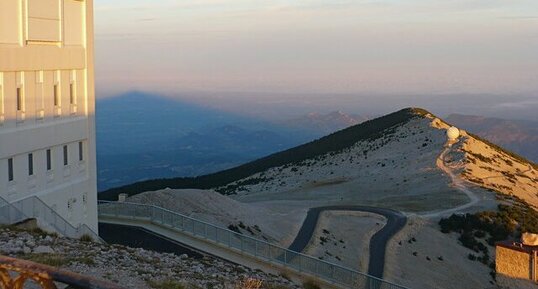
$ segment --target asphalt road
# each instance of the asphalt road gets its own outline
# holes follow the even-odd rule
[[[302,252],[308,244],[314,233],[318,222],[320,213],[324,211],[355,211],[368,212],[381,215],[387,218],[387,224],[380,230],[373,235],[370,241],[369,263],[368,268],[368,274],[379,278],[383,278],[387,242],[399,231],[405,226],[407,219],[402,213],[394,210],[374,207],[362,206],[349,206],[344,205],[340,206],[330,206],[318,207],[309,209],[305,220],[295,239],[287,249],[298,252]]]

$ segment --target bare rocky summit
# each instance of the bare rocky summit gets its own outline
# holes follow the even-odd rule
[[[180,256],[168,253],[160,253],[139,248],[133,248],[117,245],[110,245],[61,237],[54,234],[47,234],[40,230],[26,231],[10,227],[0,227],[0,254],[58,267],[62,269],[111,281],[117,283],[126,288],[138,289],[147,288],[235,288],[242,280],[253,279],[262,281],[262,288],[299,288],[299,286],[281,276],[269,274],[209,256],[197,260],[184,254]]]

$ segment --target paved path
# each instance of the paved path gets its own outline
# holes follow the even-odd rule
[[[436,161],[436,165],[442,170],[450,177],[453,187],[460,191],[464,193],[469,197],[470,201],[465,204],[451,209],[445,210],[438,212],[421,215],[422,217],[431,218],[439,217],[439,216],[452,214],[458,211],[466,209],[474,205],[480,201],[474,192],[467,187],[464,180],[460,177],[454,174],[451,168],[446,164],[445,159],[446,154],[450,151],[451,147],[447,146],[439,156]]]
[[[302,252],[310,242],[316,228],[319,218],[320,213],[324,211],[356,211],[367,212],[381,215],[387,218],[387,224],[380,230],[373,235],[370,242],[368,274],[382,279],[384,269],[386,248],[388,241],[399,231],[404,227],[407,221],[407,217],[400,212],[393,210],[381,208],[364,206],[351,206],[343,205],[341,206],[330,206],[318,207],[309,209],[305,220],[295,239],[287,249],[298,252]]]

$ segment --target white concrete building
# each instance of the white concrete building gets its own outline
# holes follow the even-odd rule
[[[0,0],[0,196],[12,203],[33,196],[37,196],[74,226],[84,223],[97,233],[97,209],[94,100],[93,33],[93,0]]]

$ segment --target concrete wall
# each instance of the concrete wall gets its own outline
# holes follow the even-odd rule
[[[10,202],[37,195],[74,225],[85,223],[97,232],[97,203],[95,147],[95,104],[93,66],[93,0],[0,0],[0,195]],[[11,158],[13,164],[12,181],[8,169]],[[50,151],[51,167],[47,166],[47,151]],[[67,149],[67,164],[64,164],[64,145]],[[78,153],[82,143],[82,159]],[[32,162],[28,160],[31,153]]]

